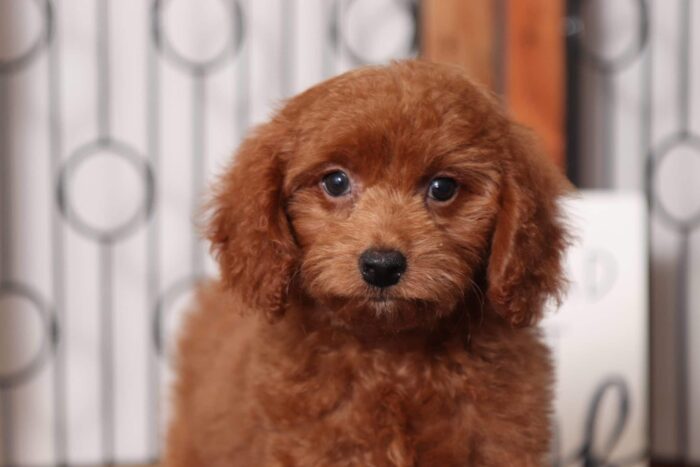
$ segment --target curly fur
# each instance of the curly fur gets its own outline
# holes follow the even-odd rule
[[[414,60],[349,72],[318,85],[290,100],[273,119],[253,132],[241,146],[233,164],[218,182],[211,202],[208,235],[221,267],[221,280],[203,287],[180,342],[174,418],[168,436],[165,463],[168,467],[281,466],[542,466],[549,446],[552,373],[549,355],[536,327],[546,299],[558,297],[564,285],[561,261],[568,240],[556,202],[569,188],[563,176],[538,152],[530,136],[506,117],[494,98],[474,86],[458,70]],[[401,250],[409,267],[399,283],[387,290],[374,290],[361,280],[357,257],[369,247]],[[338,167],[348,172],[354,184],[350,196],[330,199],[319,185],[323,175]],[[441,205],[425,198],[428,183],[435,175],[449,175],[460,183],[455,199]]]

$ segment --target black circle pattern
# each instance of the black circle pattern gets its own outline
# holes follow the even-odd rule
[[[54,26],[53,8],[49,0],[33,0],[42,17],[42,27],[39,34],[34,40],[27,50],[17,56],[7,59],[0,59],[0,73],[8,73],[18,71],[24,68],[33,62],[46,48],[52,39]]]
[[[225,47],[211,58],[204,60],[193,60],[184,56],[174,46],[166,33],[163,22],[163,13],[168,4],[174,0],[155,0],[153,4],[153,40],[160,53],[174,64],[194,75],[205,75],[210,73],[222,66],[239,53],[243,46],[245,34],[245,23],[244,12],[237,0],[221,0],[228,12],[229,29],[228,38]]]
[[[659,169],[664,162],[674,150],[680,147],[685,146],[692,150],[695,155],[700,157],[700,137],[694,134],[681,132],[674,134],[662,141],[656,149],[648,156],[647,175],[648,179],[649,195],[653,203],[653,206],[661,219],[666,222],[669,226],[677,231],[682,232],[692,231],[700,225],[700,209],[697,209],[687,217],[681,217],[673,213],[669,206],[665,203],[660,195],[657,177]]]
[[[60,211],[68,223],[85,236],[101,242],[114,242],[129,236],[140,226],[146,224],[154,208],[155,178],[149,163],[127,144],[115,141],[96,141],[80,147],[68,160],[62,168],[58,178],[57,198]],[[78,167],[90,159],[98,156],[105,152],[114,155],[125,161],[137,171],[141,177],[144,188],[144,197],[139,208],[125,222],[110,229],[104,229],[90,224],[90,222],[80,217],[77,211],[73,208],[68,189],[72,179],[72,175]]]
[[[204,281],[207,278],[203,277],[190,276],[181,279],[172,284],[160,297],[155,307],[152,324],[152,334],[154,349],[158,356],[165,359],[168,363],[172,363],[172,356],[168,352],[166,337],[164,331],[164,326],[168,315],[172,312],[171,307],[178,299],[187,293],[195,290],[197,285]]]
[[[639,59],[642,53],[645,49],[649,39],[649,14],[647,0],[636,0],[639,18],[637,39],[630,44],[621,52],[617,56],[610,58],[605,57],[595,51],[585,40],[585,24],[582,33],[578,33],[578,39],[585,58],[592,63],[593,66],[605,73],[614,73],[626,68]]]
[[[364,56],[362,52],[354,48],[348,39],[345,34],[346,26],[340,18],[346,18],[348,12],[359,0],[353,0],[346,2],[336,0],[333,6],[331,17],[335,20],[331,22],[329,33],[329,37],[332,44],[336,50],[343,50],[355,65],[373,64],[377,61]],[[420,48],[420,8],[418,0],[395,0],[402,8],[406,9],[412,19],[413,29],[413,33],[409,40],[409,47],[408,54],[415,57],[418,53]],[[391,57],[387,57],[383,60],[388,60],[397,56],[404,55],[397,50]]]
[[[14,297],[28,302],[41,323],[41,341],[35,354],[22,366],[11,371],[0,373],[0,391],[13,389],[26,383],[35,377],[45,368],[57,345],[59,334],[59,324],[47,299],[32,286],[15,280],[6,278],[0,281],[0,298]],[[53,6],[50,0],[34,0],[30,3],[36,8],[41,18],[41,26],[37,35],[31,42],[28,48],[15,56],[0,59],[0,74],[9,75],[24,70],[32,64],[47,50],[53,39],[55,18]],[[3,218],[0,222],[7,222]]]
[[[23,299],[30,303],[42,324],[42,333],[41,342],[37,351],[25,365],[10,372],[0,374],[0,389],[8,389],[21,385],[38,374],[48,361],[58,342],[58,324],[53,313],[46,301],[39,292],[28,286],[17,282],[5,282],[0,285],[0,298],[6,298],[12,296]]]

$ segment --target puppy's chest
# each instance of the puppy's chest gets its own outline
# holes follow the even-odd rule
[[[390,432],[417,435],[426,428],[449,423],[453,418],[463,416],[473,398],[469,363],[464,355],[385,354],[381,352],[349,353],[341,358],[337,355],[317,355],[311,360],[299,365],[295,371],[279,373],[278,393],[267,398],[264,404],[267,421],[279,428],[289,427],[336,426],[344,430],[366,430],[369,437],[383,430]]]

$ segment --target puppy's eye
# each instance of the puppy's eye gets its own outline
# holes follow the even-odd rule
[[[332,197],[340,197],[350,192],[350,181],[348,176],[344,171],[337,170],[324,176],[322,180],[322,184],[325,191]]]
[[[455,195],[457,188],[457,183],[454,179],[446,177],[439,177],[432,180],[429,185],[428,192],[428,197],[434,200],[442,202],[448,201]]]

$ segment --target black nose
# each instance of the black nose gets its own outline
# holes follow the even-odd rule
[[[359,266],[363,278],[367,283],[377,287],[388,287],[397,284],[406,269],[406,259],[401,252],[393,250],[382,250],[368,249],[360,255]]]

